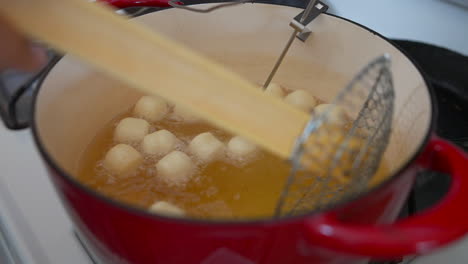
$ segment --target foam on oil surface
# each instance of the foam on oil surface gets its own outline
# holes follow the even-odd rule
[[[150,155],[144,154],[139,143],[129,143],[144,156],[143,162],[130,177],[122,178],[105,169],[102,161],[106,152],[117,143],[113,141],[113,132],[118,122],[124,118],[132,115],[131,109],[116,118],[102,129],[88,147],[80,162],[78,178],[85,184],[119,201],[142,208],[147,209],[156,201],[166,201],[184,210],[189,217],[204,218],[249,218],[268,217],[272,215],[276,204],[289,172],[290,167],[287,162],[271,154],[260,149],[250,156],[238,159],[230,158],[227,153],[223,154],[221,159],[205,164],[196,159],[188,150],[188,146],[191,140],[200,133],[209,132],[226,145],[233,135],[202,122],[186,122],[172,118],[172,106],[165,119],[155,122],[150,122],[150,133],[163,129],[170,131],[180,140],[175,149],[187,154],[195,164],[196,169],[189,181],[183,184],[171,185],[159,179],[155,164],[165,156]]]

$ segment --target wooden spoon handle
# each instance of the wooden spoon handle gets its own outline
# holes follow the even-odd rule
[[[268,150],[284,158],[289,158],[293,149],[295,141],[308,120],[307,114],[292,107],[277,98],[263,94],[261,90],[239,76],[175,42],[134,21],[130,21],[114,13],[112,9],[101,4],[91,3],[84,0],[13,0],[0,3],[0,13],[21,31],[45,42],[57,49],[71,54],[146,93],[160,96],[176,104],[180,104],[206,120],[233,133],[247,138]]]

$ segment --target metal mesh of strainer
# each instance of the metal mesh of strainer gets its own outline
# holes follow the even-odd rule
[[[376,173],[390,137],[394,105],[394,92],[390,66],[390,60],[388,55],[384,55],[371,62],[358,73],[354,78],[338,95],[332,103],[333,107],[328,108],[323,112],[312,116],[298,140],[292,159],[292,170],[276,208],[276,216],[296,215],[325,207],[329,204],[366,190],[372,177]],[[341,126],[334,125],[334,118],[344,118],[350,120],[345,129]]]

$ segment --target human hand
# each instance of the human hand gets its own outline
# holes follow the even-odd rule
[[[7,21],[0,17],[0,71],[10,68],[27,71],[33,71],[38,69],[46,63],[47,59],[46,52],[42,49],[33,45],[29,40],[14,29]]]

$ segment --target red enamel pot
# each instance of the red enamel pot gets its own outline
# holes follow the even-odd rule
[[[391,54],[396,97],[392,134],[384,159],[392,175],[387,179],[368,191],[339,204],[331,204],[328,208],[303,215],[284,219],[247,219],[240,221],[223,221],[168,218],[152,214],[111,200],[93,190],[86,188],[75,179],[77,161],[85,148],[100,128],[141,95],[132,89],[87,66],[70,56],[64,56],[50,71],[42,82],[35,97],[33,131],[36,143],[49,169],[51,178],[80,235],[86,240],[95,256],[104,263],[279,263],[361,263],[370,258],[385,259],[430,252],[462,237],[468,232],[468,167],[466,154],[433,134],[434,111],[431,89],[418,69],[406,55],[380,35],[360,25],[336,16],[323,14],[311,23],[312,35],[305,42],[295,41],[276,78],[281,83],[293,89],[308,87],[320,98],[330,100],[359,69],[372,59],[384,53]],[[260,82],[268,73],[278,53],[291,33],[290,20],[300,12],[298,8],[269,4],[253,3],[223,9],[207,14],[200,14],[178,9],[167,9],[134,19],[175,39],[236,71],[253,82]],[[437,205],[409,218],[396,221],[417,174],[422,169],[438,170],[452,176],[451,189]],[[116,7],[139,6],[167,6],[167,1],[135,1],[111,0]],[[333,71],[344,78],[330,82],[326,75],[314,71]]]

